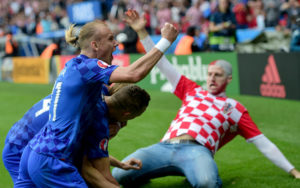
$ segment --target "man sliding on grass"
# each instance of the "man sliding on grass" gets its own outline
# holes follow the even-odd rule
[[[166,77],[173,87],[173,92],[178,98],[182,100],[182,104],[175,118],[172,122],[167,132],[159,143],[138,150],[124,159],[135,158],[142,161],[142,166],[141,170],[134,171],[134,170],[125,171],[121,169],[113,169],[113,175],[119,183],[125,186],[137,185],[137,183],[147,182],[148,179],[170,175],[182,175],[186,177],[190,184],[194,187],[222,187],[222,182],[219,176],[217,166],[213,158],[216,151],[233,139],[236,135],[240,135],[245,138],[247,142],[253,143],[262,154],[276,165],[296,178],[300,180],[300,172],[291,164],[274,144],[265,136],[261,132],[251,118],[246,108],[236,100],[226,97],[225,92],[227,85],[232,81],[232,69],[231,64],[224,60],[217,60],[210,63],[208,67],[207,81],[207,90],[205,90],[199,85],[178,72],[170,63],[167,59],[163,56],[157,66]],[[128,11],[126,20],[138,34],[147,52],[154,44],[144,28],[146,22],[138,16],[137,11]]]

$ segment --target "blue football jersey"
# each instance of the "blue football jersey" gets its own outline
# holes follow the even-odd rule
[[[87,133],[83,136],[85,137],[84,142],[84,146],[85,152],[88,158],[91,159],[97,158],[108,157],[108,153],[109,131],[109,121],[107,118],[107,106],[103,99],[102,100],[98,100],[97,104],[97,108],[93,114],[93,120],[92,124],[87,131]]]
[[[108,157],[108,150],[109,130],[109,126],[107,117],[108,109],[106,104],[104,100],[104,94],[102,97],[98,100],[97,104],[97,108],[93,111],[89,111],[88,114],[84,114],[82,120],[81,118],[82,123],[91,123],[83,134],[84,134],[81,143],[83,144],[78,146],[73,150],[77,153],[72,157],[73,163],[79,169],[81,169],[83,156],[85,153],[89,159],[93,159],[98,158]],[[90,118],[93,121],[89,121]]]
[[[96,111],[97,103],[98,100],[103,94],[101,90],[103,84],[109,84],[109,80],[111,73],[118,67],[113,65],[109,65],[97,59],[91,59],[84,55],[80,55],[67,62],[66,66],[59,75],[54,86],[51,98],[49,114],[49,120],[43,128],[30,142],[30,147],[36,152],[62,159],[72,162],[73,158],[73,154],[78,152],[80,148],[83,134],[88,127],[92,122],[93,113],[88,113]]]
[[[6,144],[10,144],[14,149],[16,154],[17,153],[22,153],[24,148],[28,143],[41,128],[45,125],[49,118],[49,109],[50,99],[51,101],[50,95],[44,98],[35,104],[26,112],[22,118],[13,125],[7,135],[6,140]]]

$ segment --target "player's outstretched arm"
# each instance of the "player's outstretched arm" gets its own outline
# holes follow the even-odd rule
[[[153,48],[155,44],[154,43],[147,32],[145,28],[146,22],[144,18],[139,16],[139,14],[134,10],[130,10],[125,13],[125,22],[130,25],[132,29],[136,31],[142,44],[147,52],[148,52]],[[178,83],[181,76],[181,74],[176,70],[174,66],[172,66],[168,59],[167,59],[164,55],[156,65],[159,69],[166,77],[173,87],[173,89],[175,89]]]
[[[176,39],[178,34],[177,30],[172,24],[166,23],[162,29],[161,30],[162,37],[160,41],[156,44],[154,48],[146,54],[133,63],[127,67],[119,67],[114,70],[111,75],[109,80],[111,83],[116,82],[124,82],[135,83],[143,79],[151,70],[163,55],[163,54],[168,48]]]
[[[295,168],[287,159],[274,143],[271,142],[268,138],[263,135],[261,135],[252,141],[252,142],[257,148],[261,153],[277,166],[287,172],[293,176],[298,179],[300,179],[300,172],[297,170]]]
[[[86,156],[84,156],[82,168],[82,175],[85,180],[93,187],[98,188],[118,188],[120,187],[116,180],[111,175],[109,167],[107,168],[106,166],[108,161],[109,164],[109,160],[108,158],[100,160],[97,160],[93,161],[98,167],[98,168],[93,166],[92,162],[89,161]]]
[[[141,169],[142,165],[142,162],[140,160],[133,158],[129,159],[128,161],[122,162],[118,160],[112,156],[109,157],[111,166],[112,166],[123,169],[124,170],[134,169],[137,170]]]

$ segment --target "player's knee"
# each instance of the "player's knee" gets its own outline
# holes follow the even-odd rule
[[[112,171],[112,175],[118,182],[120,184],[126,187],[129,185],[132,185],[134,182],[133,176],[129,173],[133,170],[123,170],[118,168],[114,168]]]

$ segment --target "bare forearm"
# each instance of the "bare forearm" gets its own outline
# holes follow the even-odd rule
[[[137,74],[141,75],[141,79],[145,77],[151,70],[161,58],[163,55],[163,53],[156,48],[154,47],[154,48],[144,56],[136,61],[133,65],[132,63],[132,71],[133,71],[137,72]]]
[[[92,165],[105,179],[111,183],[117,185],[115,186],[119,186],[118,182],[115,180],[111,174],[110,169],[110,161],[108,157],[104,158],[100,158],[91,160]]]
[[[110,180],[110,178],[105,177],[101,172],[97,170],[87,158],[88,157],[84,157],[82,169],[82,175],[87,182],[94,187],[99,188],[109,188],[114,187],[112,188],[119,187],[118,183],[115,182]],[[105,167],[104,169],[106,169]]]
[[[119,187],[119,186],[111,182],[104,177],[99,171],[94,168],[87,168],[89,169],[85,169],[83,175],[84,178],[92,187],[97,188],[104,188]]]
[[[119,67],[114,71],[112,73],[110,78],[110,82],[124,82],[135,83],[143,79],[151,70],[162,56],[164,54],[156,48],[153,48],[150,52],[140,58],[128,67]]]
[[[121,162],[112,156],[109,156],[110,164],[112,166],[116,167],[121,168],[122,166]]]

